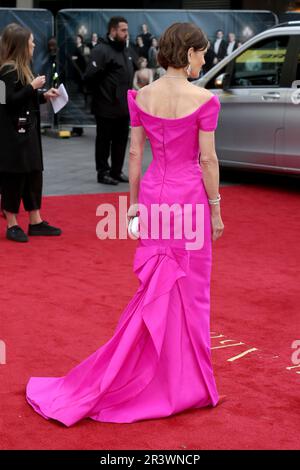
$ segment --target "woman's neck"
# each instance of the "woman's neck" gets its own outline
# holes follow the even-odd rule
[[[184,69],[185,68],[180,68],[180,69],[169,66],[166,71],[165,76],[170,76],[178,78],[187,79],[187,75]]]

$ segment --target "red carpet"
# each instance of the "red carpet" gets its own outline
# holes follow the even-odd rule
[[[213,254],[211,327],[214,367],[219,393],[227,395],[226,401],[213,409],[190,410],[172,417],[129,424],[98,423],[87,419],[68,429],[53,421],[46,421],[34,412],[25,400],[25,386],[30,376],[60,376],[97,349],[112,336],[119,317],[139,284],[131,269],[136,242],[132,240],[99,240],[96,236],[96,206],[102,202],[117,202],[119,194],[53,197],[44,198],[43,214],[46,220],[63,228],[64,236],[56,238],[31,238],[28,244],[15,244],[5,239],[5,221],[1,218],[0,258],[1,262],[0,306],[1,310],[0,339],[6,342],[7,363],[0,365],[0,449],[299,449],[300,367],[292,367],[292,342],[300,339],[299,290],[300,259],[298,194],[287,189],[264,188],[245,185],[222,187],[222,214],[225,227],[223,237],[214,243]],[[23,212],[18,220],[24,229],[28,223]]]

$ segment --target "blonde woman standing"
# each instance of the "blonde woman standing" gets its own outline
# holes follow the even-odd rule
[[[42,179],[43,163],[40,130],[40,117],[39,104],[43,103],[59,94],[57,90],[53,88],[43,93],[39,89],[45,85],[45,76],[34,77],[30,66],[35,46],[33,34],[27,29],[15,23],[10,23],[2,32],[0,47],[0,79],[4,85],[5,94],[4,103],[0,105],[0,139],[1,143],[0,166],[1,208],[6,217],[7,222],[6,239],[18,242],[28,242],[28,236],[18,224],[17,217],[21,201],[29,215],[28,235],[61,235],[61,230],[50,225],[41,218],[40,212],[42,196]]]

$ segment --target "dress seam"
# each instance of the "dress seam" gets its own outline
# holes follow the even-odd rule
[[[163,133],[162,137],[163,139],[163,143],[164,161],[164,172],[161,187],[159,198],[159,206],[161,202],[161,200],[162,192],[164,184],[165,176],[166,172],[166,168],[167,164],[165,156],[166,153],[165,148],[165,131],[163,123],[162,125]]]

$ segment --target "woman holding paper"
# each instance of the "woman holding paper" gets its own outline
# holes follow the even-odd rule
[[[40,115],[39,104],[58,96],[59,92],[53,88],[43,93],[41,89],[45,84],[45,76],[34,77],[30,66],[35,46],[31,31],[15,23],[10,23],[3,31],[0,50],[0,79],[4,84],[4,96],[0,96],[0,140],[1,144],[0,167],[1,208],[5,214],[7,222],[6,238],[13,241],[20,242],[28,241],[27,235],[17,223],[17,217],[21,201],[29,215],[28,235],[61,235],[61,230],[50,225],[41,218],[40,212],[42,196],[42,180],[43,162],[40,129]]]

